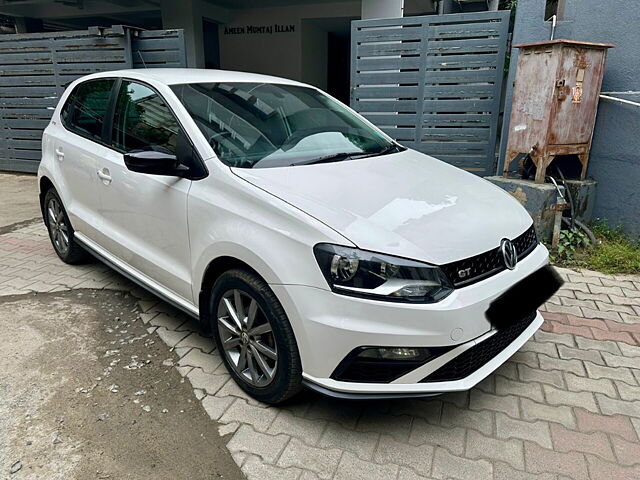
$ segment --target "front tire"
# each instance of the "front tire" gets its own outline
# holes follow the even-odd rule
[[[276,404],[284,402],[300,392],[302,388],[302,369],[299,353],[291,325],[280,303],[268,285],[255,273],[241,269],[233,269],[222,274],[214,284],[210,298],[209,308],[212,331],[220,354],[229,372],[236,382],[243,390],[256,399],[267,404]]]
[[[59,196],[54,188],[50,188],[45,195],[43,205],[43,210],[44,222],[47,227],[52,244],[56,253],[61,260],[68,264],[77,264],[85,262],[88,259],[89,255],[75,240],[73,228]]]

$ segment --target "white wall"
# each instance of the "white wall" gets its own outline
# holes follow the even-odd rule
[[[326,33],[317,26],[304,20],[316,18],[332,18],[341,17],[360,18],[360,1],[335,3],[303,5],[245,10],[234,15],[229,23],[220,26],[221,69],[248,71],[286,77],[315,84],[321,87],[326,84]],[[271,33],[249,33],[249,27],[272,27]],[[273,30],[274,25],[293,27],[293,32],[277,33]]]
[[[403,17],[404,0],[362,0],[362,19],[394,18]]]

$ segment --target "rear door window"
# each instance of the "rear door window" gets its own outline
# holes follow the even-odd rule
[[[112,136],[112,147],[125,152],[145,150],[153,150],[171,154],[176,154],[176,143],[180,130],[179,123],[163,99],[152,89],[144,85],[130,81],[123,81],[119,93],[116,106]]]
[[[73,132],[93,140],[101,140],[104,122],[108,107],[111,93],[115,80],[111,79],[98,79],[84,82],[77,86],[68,99],[62,110],[61,114],[62,122],[67,129]]]

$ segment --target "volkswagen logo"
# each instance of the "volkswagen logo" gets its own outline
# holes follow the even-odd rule
[[[508,239],[502,239],[500,246],[500,250],[502,254],[505,266],[510,270],[514,269],[518,260],[517,256],[517,252],[515,247],[512,242]]]

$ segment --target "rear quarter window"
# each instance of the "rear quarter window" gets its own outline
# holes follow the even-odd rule
[[[103,128],[112,90],[115,80],[111,79],[98,79],[84,82],[77,86],[68,98],[61,112],[61,118],[64,125],[67,129],[87,138],[95,140],[101,140]]]

